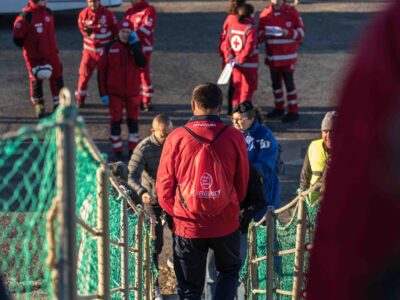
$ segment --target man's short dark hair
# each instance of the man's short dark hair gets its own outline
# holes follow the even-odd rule
[[[205,83],[197,86],[193,91],[192,98],[198,106],[204,109],[215,109],[222,105],[223,98],[221,89],[215,84],[211,83]]]

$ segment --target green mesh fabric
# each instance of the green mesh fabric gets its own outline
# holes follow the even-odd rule
[[[16,299],[39,299],[47,295],[51,295],[53,291],[50,282],[50,272],[45,265],[48,246],[46,238],[46,214],[55,195],[56,175],[56,157],[55,130],[51,125],[55,121],[50,119],[40,122],[41,130],[34,132],[32,128],[24,128],[10,138],[0,138],[0,257],[0,270],[3,274],[3,278],[10,291]]]
[[[56,135],[57,129],[64,129],[64,124],[57,123],[55,113],[51,117],[41,120],[36,127],[25,127],[17,132],[0,138],[0,219],[0,271],[6,286],[13,299],[52,299],[56,297],[50,269],[46,265],[46,259],[50,248],[46,235],[46,218],[57,192],[57,152]],[[87,147],[85,141],[86,137],[82,132],[84,124],[81,118],[77,118],[77,125],[75,130],[76,206],[76,213],[79,218],[92,228],[97,228],[97,183],[96,173],[101,164],[93,156]],[[76,224],[77,294],[81,296],[95,294],[98,290],[98,260],[97,239]],[[121,201],[113,187],[109,184],[110,240],[121,241]],[[121,248],[110,244],[111,289],[121,287]],[[128,227],[129,247],[136,248],[135,233],[139,217],[130,210],[128,214]],[[136,286],[135,253],[129,253],[129,287]],[[59,258],[59,225],[55,219],[56,257]],[[150,224],[146,217],[142,232],[143,240],[150,235]],[[122,299],[122,293],[114,293],[111,299]],[[151,260],[153,279],[158,275]],[[57,114],[65,114],[68,109],[59,109]],[[140,283],[145,292],[145,283],[143,277]],[[130,299],[135,299],[134,292],[130,292]],[[145,263],[141,267],[144,275]]]
[[[286,216],[287,212],[282,213],[282,215],[274,216],[275,226],[275,251],[294,249],[296,245],[296,231],[298,219],[297,216],[297,206],[290,210],[290,214],[289,218]],[[274,273],[273,288],[290,292],[293,288],[295,253],[278,256],[274,256]],[[249,275],[249,269],[248,260],[247,258],[241,270],[240,277],[242,281],[247,283],[247,287],[249,299],[255,299],[254,294],[250,293],[252,289],[266,290],[267,282],[267,261],[263,260],[257,264],[257,287],[252,286],[252,281]],[[306,197],[305,206],[307,222],[306,236],[305,240],[306,244],[312,242],[314,232],[316,224],[316,218],[318,211],[318,202],[312,205]],[[267,252],[267,227],[261,225],[256,228],[256,249],[257,257],[270,256]],[[303,288],[305,288],[308,269],[309,253],[305,251],[304,270],[305,278]],[[291,296],[274,293],[273,298],[279,300],[289,300],[293,297]],[[261,300],[266,299],[266,294],[257,294],[257,299]]]

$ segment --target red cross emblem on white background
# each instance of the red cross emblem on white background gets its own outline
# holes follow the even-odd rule
[[[231,39],[231,46],[234,51],[240,51],[242,48],[243,44],[241,39],[238,35],[234,35]]]

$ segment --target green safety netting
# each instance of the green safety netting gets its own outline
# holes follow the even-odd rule
[[[297,213],[297,206],[289,210],[291,218],[274,215],[275,229],[275,251],[287,250],[294,249],[296,245],[296,227],[298,222]],[[278,256],[274,256],[274,273],[273,288],[285,291],[292,292],[293,286],[295,253]],[[266,290],[267,284],[267,261],[265,260],[258,262],[257,267],[257,287],[252,286],[247,258],[240,273],[241,280],[247,283],[248,299],[254,299],[256,295],[258,300],[266,299],[266,294],[253,294],[251,293],[252,289]],[[316,218],[318,210],[318,203],[312,205],[307,197],[304,202],[305,206],[307,222],[306,231],[305,244],[312,242],[313,234],[316,224]],[[268,256],[267,249],[267,226],[260,225],[256,227],[256,257]],[[274,293],[273,298],[279,300],[291,300],[292,296]],[[306,251],[304,262],[304,274],[308,274],[308,263],[309,255]],[[304,279],[303,289],[305,288],[307,275]],[[287,214],[288,210],[282,214]]]
[[[56,131],[65,125],[57,121],[54,113],[51,117],[41,120],[36,127],[25,127],[12,134],[8,134],[0,139],[0,271],[11,296],[16,299],[50,299],[56,296],[52,282],[51,271],[46,265],[46,260],[49,250],[49,245],[46,235],[46,217],[56,195],[57,167]],[[97,182],[96,173],[101,164],[92,155],[85,142],[86,137],[83,133],[84,124],[81,118],[77,118],[77,125],[75,130],[76,176],[76,215],[92,228],[97,228]],[[77,289],[78,295],[90,295],[98,290],[98,271],[97,242],[95,238],[76,225]],[[109,188],[110,238],[117,241],[121,240],[121,198],[110,183]],[[110,244],[111,289],[121,287],[121,248]],[[129,247],[136,248],[135,232],[138,221],[138,215],[131,210],[128,214],[128,231]],[[136,285],[135,278],[135,254],[129,253],[129,284],[131,288]],[[56,219],[54,223],[55,228],[56,256],[59,259],[59,227]],[[142,232],[143,239],[150,234],[150,226],[147,217]],[[57,115],[65,113],[73,108],[58,109]],[[122,299],[121,293],[115,293],[111,299]],[[153,278],[157,275],[152,263]],[[134,299],[134,292],[132,291],[129,299]],[[141,284],[144,291],[144,281],[142,276]]]

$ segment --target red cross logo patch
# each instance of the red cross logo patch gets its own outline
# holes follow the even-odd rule
[[[238,35],[234,35],[231,39],[231,46],[234,51],[240,51],[242,49],[243,43],[241,39]]]

